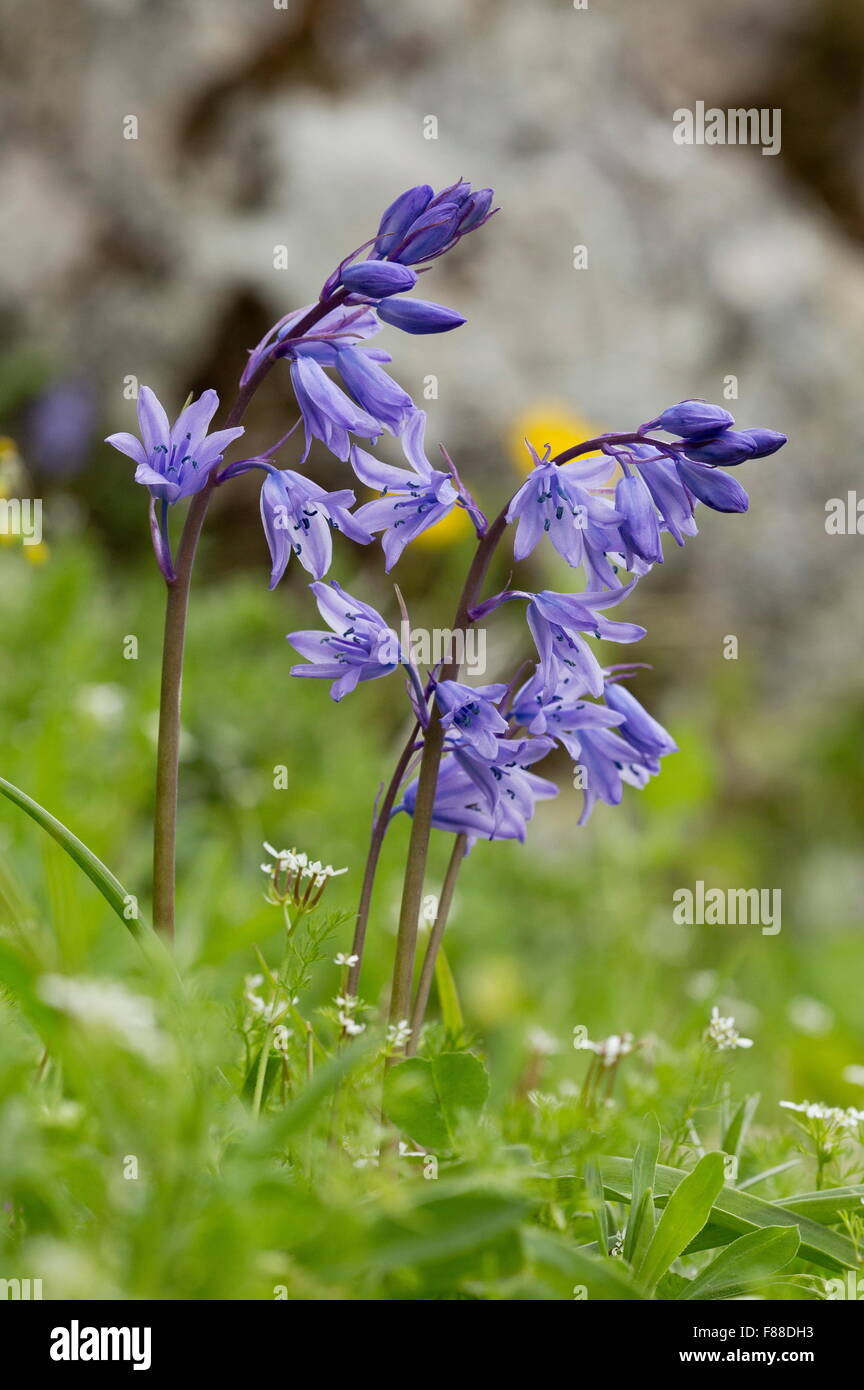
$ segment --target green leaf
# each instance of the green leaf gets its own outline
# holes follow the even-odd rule
[[[662,1276],[707,1222],[712,1207],[724,1184],[724,1162],[722,1153],[714,1152],[705,1155],[693,1170],[682,1179],[670,1196],[650,1243],[636,1272],[637,1278],[649,1291],[653,1291]]]
[[[548,1284],[564,1299],[577,1298],[576,1289],[585,1289],[589,1301],[641,1301],[645,1296],[620,1262],[589,1253],[547,1230],[532,1226],[524,1230],[523,1237],[526,1255],[532,1265],[534,1274]]]
[[[721,1140],[720,1148],[725,1153],[739,1157],[751,1123],[759,1103],[760,1097],[758,1093],[745,1097],[738,1106],[732,1119]]]
[[[471,1053],[445,1053],[431,1059],[412,1058],[391,1068],[385,1075],[383,1109],[394,1125],[426,1149],[447,1150],[453,1148],[460,1114],[478,1115],[488,1098],[489,1080],[483,1064]]]
[[[463,1031],[464,1021],[454,977],[443,947],[440,945],[435,965],[435,977],[442,1023],[447,1034],[452,1038],[458,1038]]]
[[[864,1201],[864,1185],[859,1184],[794,1195],[777,1200],[777,1205],[798,1215],[807,1217],[819,1223],[830,1225],[840,1221],[844,1213],[854,1211],[860,1212]]]
[[[728,1243],[737,1235],[773,1225],[797,1226],[801,1240],[801,1255],[824,1268],[835,1270],[858,1269],[854,1246],[846,1237],[778,1203],[772,1203],[737,1189],[723,1187],[714,1204],[709,1225],[688,1248],[688,1252]],[[629,1200],[632,1175],[632,1160],[620,1157],[607,1157],[599,1160],[605,1188],[609,1198]],[[668,1198],[685,1176],[682,1170],[658,1164],[655,1175],[655,1201]]]
[[[634,1155],[631,1205],[625,1232],[623,1255],[630,1263],[634,1263],[634,1254],[640,1242],[640,1231],[644,1247],[644,1233],[647,1226],[649,1235],[653,1234],[654,1224],[653,1200],[645,1201],[646,1194],[653,1191],[655,1173],[661,1137],[660,1125],[655,1115],[650,1114],[645,1117],[642,1136]]]
[[[796,1256],[800,1243],[799,1232],[792,1227],[769,1226],[739,1237],[733,1241],[707,1265],[679,1296],[683,1300],[706,1300],[733,1299],[748,1291],[750,1287],[774,1275]]]
[[[591,1212],[599,1247],[604,1254],[608,1254],[610,1243],[609,1214],[604,1198],[602,1179],[596,1159],[590,1159],[585,1162],[584,1173],[585,1188],[591,1207]]]
[[[149,932],[138,918],[129,916],[130,905],[134,900],[102,861],[63,824],[29,796],[0,776],[0,792],[29,816],[59,844],[91,880],[133,936],[140,942]]]

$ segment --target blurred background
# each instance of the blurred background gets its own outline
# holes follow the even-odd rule
[[[862,821],[861,536],[826,534],[826,503],[858,487],[864,342],[864,11],[856,0],[660,0],[652,6],[563,0],[401,0],[206,0],[89,0],[38,7],[8,0],[3,37],[8,74],[0,102],[7,138],[0,159],[0,478],[5,495],[44,499],[44,543],[0,537],[0,770],[69,823],[146,903],[163,587],[150,553],[145,498],[103,436],[135,425],[130,379],[152,385],[171,412],[205,386],[230,400],[247,351],[288,309],[310,302],[336,261],[374,232],[381,211],[404,186],[466,179],[495,187],[501,213],[433,269],[426,291],[469,317],[459,332],[423,340],[387,333],[397,379],[429,410],[431,442],[444,441],[486,510],[499,506],[525,466],[524,436],[539,446],[638,425],[681,397],[702,396],[728,405],[741,424],[785,430],[788,448],[741,471],[752,505],[745,517],[699,512],[701,535],[640,587],[624,615],[649,627],[637,657],[652,664],[633,687],[680,743],[658,782],[576,830],[581,800],[562,761],[560,798],[540,809],[527,846],[479,844],[461,878],[449,945],[469,1022],[494,1051],[496,1085],[510,1086],[539,1038],[565,1072],[571,1027],[669,1040],[719,1003],[757,1043],[738,1063],[769,1096],[861,1103],[848,1067],[864,1064],[861,988]],[[285,632],[318,622],[298,569],[270,596],[255,484],[243,479],[213,506],[193,595],[185,707],[180,950],[227,999],[276,924],[261,899],[260,841],[296,846],[349,871],[332,889],[333,906],[353,908],[374,798],[403,735],[403,704],[395,683],[367,686],[337,708],[317,682],[291,682]],[[95,894],[15,810],[0,808],[1,906],[50,933],[61,965],[122,961],[126,947]],[[395,572],[419,626],[446,623],[472,547],[465,531],[446,525],[408,553]],[[672,892],[702,879],[710,886],[781,888],[782,932],[672,924]],[[673,112],[696,104],[782,110],[782,150],[674,143]],[[396,824],[385,856],[364,993],[375,1002],[388,978],[407,824]],[[275,371],[247,419],[250,449],[270,444],[294,419],[287,374]],[[379,551],[342,548],[331,576],[395,615]],[[501,615],[487,679],[520,655],[521,632]],[[567,572],[538,550],[524,574],[536,587],[566,587]],[[339,467],[313,453],[314,476],[333,484]],[[450,846],[437,837],[430,891]],[[288,790],[273,788],[275,766],[288,767]]]

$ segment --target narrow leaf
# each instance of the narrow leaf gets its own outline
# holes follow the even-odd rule
[[[636,1273],[639,1280],[649,1291],[653,1291],[662,1276],[707,1222],[712,1207],[724,1184],[724,1162],[722,1153],[712,1152],[704,1156],[693,1171],[686,1175],[671,1194],[643,1259]]]
[[[800,1241],[798,1231],[791,1227],[770,1226],[749,1233],[734,1240],[690,1282],[686,1290],[678,1296],[684,1300],[708,1300],[731,1299],[739,1296],[755,1284],[771,1277],[791,1261],[798,1252]]]

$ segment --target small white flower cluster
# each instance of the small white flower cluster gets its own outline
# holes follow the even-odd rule
[[[393,1024],[388,1025],[386,1039],[388,1047],[397,1050],[404,1048],[412,1034],[412,1030],[407,1019],[403,1019]]]
[[[297,878],[299,882],[310,878],[314,889],[322,888],[328,879],[347,872],[347,866],[336,870],[330,865],[324,865],[319,861],[310,861],[307,854],[293,850],[276,850],[270,843],[264,842],[264,848],[276,863],[266,863],[261,865],[261,870],[271,878],[276,874],[286,874]]]
[[[614,1034],[605,1039],[596,1042],[586,1039],[581,1044],[582,1050],[591,1050],[597,1055],[604,1067],[611,1067],[635,1050],[636,1045],[633,1033],[627,1032],[622,1035]]]
[[[353,967],[358,961],[360,957],[356,954],[348,954],[339,952],[334,959],[334,964],[341,966]]]
[[[168,1040],[157,1026],[153,1006],[150,1000],[131,993],[120,985],[108,980],[66,976],[48,973],[39,978],[38,991],[43,1001],[70,1018],[83,1029],[108,1035],[128,1051],[137,1054],[154,1063],[161,1061],[169,1051]]]
[[[753,1046],[753,1040],[740,1035],[735,1027],[735,1021],[733,1017],[722,1017],[717,1006],[712,1009],[709,1025],[705,1033],[706,1040],[714,1046],[718,1052],[739,1048],[746,1049]]]
[[[781,1107],[801,1114],[808,1120],[822,1122],[832,1127],[849,1132],[858,1130],[864,1123],[864,1111],[850,1107],[845,1109],[807,1101],[799,1103],[780,1101]]]
[[[338,1010],[338,1020],[346,1036],[357,1036],[365,1031],[366,1025],[357,1021],[354,1015],[360,1004],[359,997],[351,995],[337,995],[334,1001]]]

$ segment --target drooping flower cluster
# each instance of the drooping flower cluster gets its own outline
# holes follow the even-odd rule
[[[392,355],[374,344],[384,325],[413,334],[438,334],[466,322],[454,309],[414,296],[419,274],[492,216],[493,194],[460,181],[436,193],[428,184],[409,188],[386,209],[374,236],[341,261],[324,283],[317,302],[282,316],[251,353],[241,380],[241,407],[267,372],[284,360],[304,433],[295,468],[278,467],[273,459],[295,430],[264,453],[217,468],[242,426],[207,433],[219,400],[211,390],[184,408],[173,427],[152,392],[142,387],[138,405],[141,439],[121,433],[108,441],[137,462],[136,477],[151,493],[151,518],[156,556],[169,583],[175,579],[167,519],[172,504],[254,469],[264,472],[260,510],[271,557],[270,587],[279,583],[293,555],[312,577],[311,587],[327,629],[293,631],[288,639],[302,658],[292,675],[328,679],[337,702],[364,682],[403,669],[421,736],[437,720],[444,738],[432,824],[469,839],[523,839],[538,802],[558,794],[556,785],[533,771],[557,746],[575,763],[583,798],[580,825],[599,801],[616,806],[626,785],[643,787],[677,745],[623,683],[636,669],[604,665],[591,640],[631,644],[646,636],[644,627],[607,616],[663,560],[666,532],[680,545],[696,534],[696,507],[743,513],[749,498],[729,469],[772,454],[785,443],[785,435],[762,428],[738,430],[728,410],[694,398],[675,404],[635,430],[577,443],[557,455],[529,447],[533,469],[491,530],[442,446],[440,467],[432,467],[426,450],[426,415],[386,369]],[[537,660],[527,677],[473,687],[460,682],[458,668],[416,670],[410,653],[379,611],[325,578],[333,559],[332,532],[363,546],[380,536],[388,572],[415,539],[458,506],[469,512],[480,544],[513,526],[515,561],[528,558],[545,537],[585,584],[573,593],[510,587],[482,602],[472,593],[468,622],[482,622],[503,605],[522,601]],[[359,505],[352,487],[325,490],[304,471],[315,443],[351,469],[356,482],[380,495]],[[408,773],[395,809],[414,815],[418,787]],[[372,453],[387,435],[397,442],[403,458],[397,465]]]

